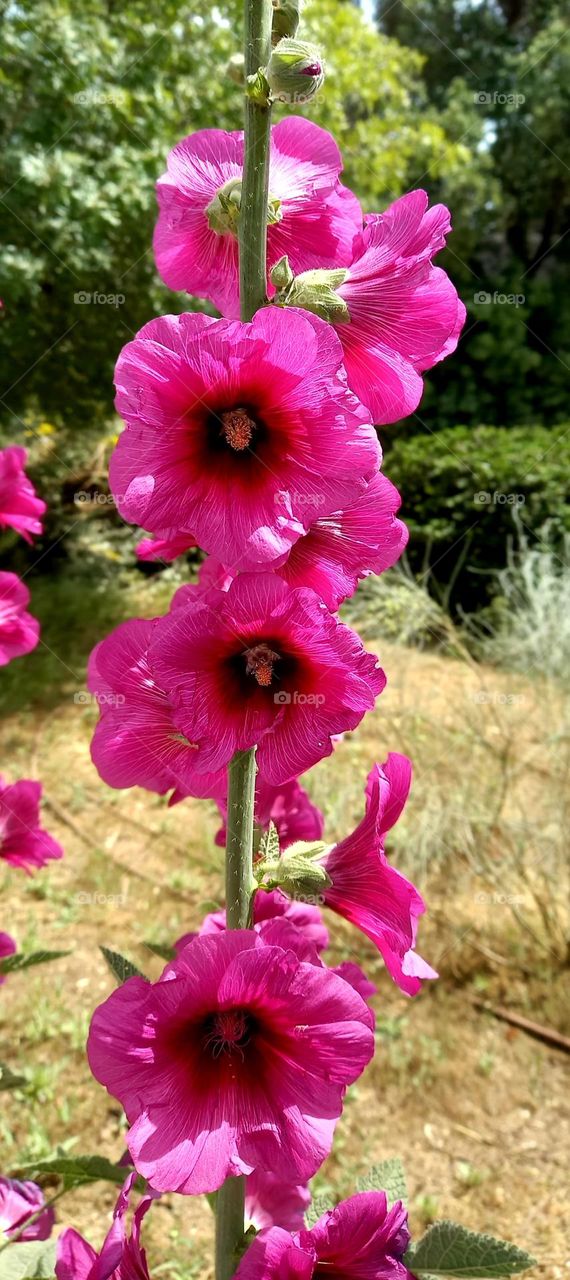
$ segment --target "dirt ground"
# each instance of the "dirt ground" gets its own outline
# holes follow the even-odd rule
[[[483,757],[492,772],[492,757],[479,749],[478,739],[493,740],[492,716],[508,707],[508,739],[519,744],[509,794],[501,799],[500,821],[515,822],[516,811],[537,801],[537,753],[545,757],[535,722],[536,690],[524,679],[478,672],[452,659],[391,649],[384,658],[392,679],[388,690],[360,730],[315,770],[311,788],[327,815],[331,840],[360,815],[365,772],[390,749],[407,750],[419,765],[407,823],[422,822],[437,789],[443,842],[457,842],[457,854],[435,865],[434,845],[427,843],[420,881],[429,905],[418,948],[442,975],[412,1002],[393,987],[370,945],[347,926],[334,924],[330,958],[357,957],[377,985],[378,1044],[375,1059],[349,1095],[332,1154],[315,1182],[318,1192],[343,1197],[375,1161],[398,1154],[406,1164],[414,1231],[443,1215],[514,1241],[540,1259],[535,1275],[556,1280],[570,1274],[565,1245],[570,1214],[563,1190],[570,1146],[566,1056],[474,1007],[478,995],[567,1031],[567,970],[522,934],[505,898],[489,880],[489,869],[462,857],[462,830],[472,793],[456,794],[459,778],[471,781]],[[90,1013],[114,986],[98,948],[101,943],[124,953],[152,977],[162,965],[144,944],[173,941],[221,899],[223,854],[213,844],[217,816],[208,802],[189,801],[174,808],[142,791],[113,792],[99,781],[88,754],[96,712],[92,706],[73,701],[78,686],[72,677],[56,709],[6,718],[1,732],[3,773],[42,779],[45,788],[45,825],[64,846],[65,857],[30,880],[13,870],[3,873],[0,925],[15,935],[21,948],[69,948],[72,954],[47,966],[11,977],[0,994],[0,1059],[30,1076],[26,1092],[3,1093],[0,1111],[0,1169],[11,1172],[66,1142],[76,1154],[101,1153],[117,1159],[125,1148],[121,1109],[90,1076],[83,1051]],[[163,1197],[149,1218],[145,1237],[153,1276],[211,1277],[212,1215],[202,1200]],[[97,1183],[70,1194],[58,1208],[59,1223],[77,1226],[97,1246],[107,1228],[115,1191]],[[491,719],[475,741],[458,728],[482,709]]]

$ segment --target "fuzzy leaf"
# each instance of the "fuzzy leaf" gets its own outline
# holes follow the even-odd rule
[[[535,1265],[535,1259],[511,1243],[471,1231],[458,1224],[445,1220],[436,1223],[427,1230],[423,1238],[408,1251],[404,1261],[413,1273],[427,1280],[429,1275],[454,1277],[458,1280],[491,1280],[495,1278],[510,1277]]]
[[[0,962],[0,974],[5,975],[20,971],[33,966],[49,962],[70,954],[70,950],[41,950],[36,952],[26,954],[22,953],[17,953],[4,958]]]
[[[175,958],[176,954],[175,948],[171,945],[166,943],[155,943],[145,942],[145,945],[150,952],[159,958],[167,961],[171,961]]]
[[[405,1172],[401,1161],[397,1156],[380,1162],[372,1167],[367,1174],[358,1179],[356,1186],[356,1191],[382,1190],[386,1192],[389,1206],[400,1200],[406,1205],[408,1195]]]
[[[0,1280],[43,1280],[54,1275],[56,1256],[56,1244],[55,1240],[15,1242],[0,1251]]]
[[[22,1177],[35,1179],[41,1175],[54,1174],[60,1177],[66,1190],[97,1181],[106,1181],[122,1186],[128,1173],[128,1167],[115,1164],[103,1157],[96,1155],[71,1157],[71,1156],[58,1155],[47,1159],[30,1163],[24,1166],[19,1166],[17,1171]]]
[[[114,975],[121,984],[131,977],[144,977],[141,971],[127,959],[120,954],[101,945],[100,949],[109,967]]]
[[[312,1200],[305,1214],[305,1220],[307,1228],[311,1228],[323,1214],[335,1207],[330,1204],[330,1197],[323,1195],[316,1195]]]
[[[278,860],[280,856],[280,848],[278,832],[273,822],[270,822],[268,830],[262,834],[259,847],[259,855],[265,861],[269,861]]]

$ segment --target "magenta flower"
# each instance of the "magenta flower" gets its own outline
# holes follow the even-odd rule
[[[235,1280],[311,1280],[326,1276],[348,1280],[415,1280],[403,1261],[411,1240],[407,1224],[407,1212],[400,1201],[388,1210],[386,1194],[380,1190],[356,1194],[325,1213],[310,1230],[303,1229],[291,1235],[277,1226],[262,1231],[252,1243],[238,1266]]]
[[[408,530],[404,523],[395,517],[401,503],[399,492],[386,477],[379,471],[370,481],[363,493],[341,510],[318,518],[292,546],[289,552],[268,566],[293,587],[307,586],[314,590],[330,610],[334,611],[356,590],[359,580],[372,574],[380,574],[394,564],[403,552],[408,540]],[[228,572],[213,557],[209,557],[201,568],[200,580],[227,590]]]
[[[91,652],[88,669],[88,687],[97,699],[101,715],[91,744],[91,757],[102,779],[113,788],[125,788],[137,785],[162,795],[174,788],[171,803],[190,795],[209,796],[224,783],[225,775],[219,771],[213,775],[196,769],[200,753],[198,745],[186,739],[175,722],[174,711],[166,695],[156,682],[149,663],[148,651],[156,621],[134,619],[121,624]]]
[[[130,1194],[136,1175],[131,1173],[127,1178],[119,1195],[113,1217],[113,1221],[99,1253],[73,1228],[66,1228],[58,1238],[55,1270],[56,1280],[111,1280],[148,1280],[148,1267],[145,1252],[140,1243],[140,1233],[141,1223],[152,1202],[153,1196],[143,1196],[134,1212],[130,1234],[126,1233],[124,1218],[128,1208]]]
[[[28,1226],[23,1225],[41,1210],[45,1203],[43,1192],[37,1184],[31,1181],[20,1181],[0,1176],[0,1240],[3,1236],[9,1239],[17,1232],[19,1241],[44,1240],[50,1236],[55,1221],[54,1208],[48,1207]]]
[[[247,1178],[245,1196],[245,1215],[246,1225],[250,1222],[258,1231],[275,1225],[291,1232],[300,1229],[304,1226],[304,1215],[311,1201],[311,1192],[306,1184],[291,1185],[280,1181],[273,1173],[256,1170]]]
[[[324,815],[312,802],[307,793],[296,778],[280,786],[271,786],[258,776],[256,780],[255,807],[255,823],[265,831],[272,822],[278,834],[281,849],[285,848],[296,841],[316,841],[321,839],[324,828]],[[216,835],[215,841],[218,846],[225,847],[227,836],[227,786],[225,783],[221,798],[216,797],[223,821],[223,825]]]
[[[267,945],[256,932],[247,930],[194,939],[165,970],[156,984],[137,977],[127,980],[95,1011],[87,1045],[92,1073],[124,1107],[131,1126],[127,1140],[133,1163],[155,1189],[195,1194],[217,1190],[226,1177],[261,1169],[290,1184],[303,1183],[315,1173],[330,1149],[346,1086],[358,1077],[373,1054],[372,1015],[359,995],[344,981],[326,970],[300,961],[293,952]]]
[[[37,619],[26,611],[26,607],[30,601],[30,593],[25,585],[15,573],[0,571],[0,666],[7,665],[12,659],[30,653],[38,644],[40,632],[40,625]]]
[[[381,453],[369,415],[347,387],[341,345],[330,325],[303,311],[262,309],[249,325],[190,313],[151,320],[123,350],[116,365],[117,409],[127,424],[110,460],[110,484],[119,510],[124,518],[149,530],[160,539],[187,535],[234,570],[274,560],[285,552],[313,521],[315,510],[324,515],[356,499],[378,467]]]
[[[342,342],[349,384],[369,410],[376,424],[390,423],[411,413],[417,408],[423,391],[421,373],[455,350],[465,319],[465,308],[447,274],[432,264],[431,259],[443,247],[451,225],[449,211],[441,204],[428,209],[428,196],[419,189],[398,199],[383,214],[369,217],[345,280],[337,291],[348,307],[350,322],[335,326]]]
[[[277,919],[284,919],[298,929],[318,952],[327,948],[329,944],[329,934],[322,921],[322,915],[317,905],[291,900],[279,890],[261,891],[255,894],[253,902],[253,926],[257,932],[265,922]],[[205,916],[198,934],[189,933],[180,938],[174,946],[177,952],[196,936],[216,935],[226,930],[226,911],[222,910]]]
[[[366,653],[357,634],[339,622],[310,589],[291,589],[273,574],[243,574],[233,581],[227,592],[211,592],[206,603],[197,595],[156,623],[149,652],[155,677],[176,707],[176,723],[187,739],[198,742],[197,768],[214,772],[227,764],[236,751],[258,744],[257,761],[262,778],[271,785],[282,785],[333,751],[332,736],[357,726],[386,683],[374,655]]]
[[[168,287],[210,299],[226,317],[239,316],[238,228],[243,158],[243,132],[227,133],[217,129],[200,131],[181,141],[169,154],[167,171],[157,182],[159,216],[153,239],[157,269]],[[306,119],[293,116],[272,127],[271,134],[267,244],[269,269],[286,253],[297,273],[312,267],[336,267],[351,259],[353,242],[362,228],[362,214],[357,199],[338,182],[343,160],[332,135]]]
[[[17,951],[17,945],[14,939],[9,934],[0,931],[0,960],[4,959],[16,953]],[[0,985],[2,985],[6,979],[0,972]],[[1,1209],[0,1211],[0,1230],[1,1228]]]
[[[143,561],[163,561],[170,562],[197,545],[194,538],[186,533],[178,534],[174,531],[164,531],[160,536],[153,538],[144,538],[136,546],[136,556]]]
[[[413,951],[418,918],[425,910],[423,899],[411,883],[387,863],[384,851],[384,837],[397,820],[404,806],[411,784],[411,762],[404,756],[391,752],[383,766],[376,765],[368,776],[365,816],[354,832],[329,850],[319,859],[333,882],[322,890],[325,904],[353,923],[375,943],[382,955],[390,975],[406,994],[415,995],[421,988],[421,979],[438,977],[437,973]]]
[[[0,864],[4,861],[12,866],[21,868],[29,874],[45,865],[49,861],[63,857],[62,847],[40,826],[40,801],[43,789],[41,783],[23,778],[10,786],[0,774]]]
[[[18,446],[10,446],[0,451],[0,529],[12,528],[19,532],[28,543],[32,543],[31,534],[42,534],[43,528],[40,518],[46,510],[46,503],[38,497],[32,483],[26,475],[24,469],[27,458],[27,450]]]

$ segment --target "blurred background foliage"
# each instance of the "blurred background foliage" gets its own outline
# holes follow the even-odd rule
[[[567,287],[570,197],[570,54],[566,4],[557,0],[382,0],[360,6],[348,0],[306,0],[304,31],[324,48],[329,75],[310,116],[335,134],[344,153],[345,177],[367,209],[379,209],[417,185],[451,207],[455,231],[441,260],[464,297],[469,316],[457,355],[430,371],[418,414],[382,431],[387,470],[404,492],[404,515],[412,527],[410,568],[455,613],[485,608],[501,589],[496,572],[507,564],[513,501],[478,501],[478,492],[524,495],[523,525],[557,554],[565,528],[564,471],[568,458],[566,386],[570,351],[570,299]],[[127,0],[119,6],[111,0],[19,0],[0,15],[0,137],[3,173],[0,206],[0,401],[2,444],[17,440],[30,445],[33,477],[51,508],[45,537],[31,555],[8,535],[0,546],[5,567],[37,566],[38,574],[75,558],[81,572],[134,564],[134,533],[121,525],[106,498],[106,464],[118,426],[112,407],[112,371],[119,349],[151,315],[184,309],[188,300],[165,289],[155,273],[151,243],[155,214],[154,184],[170,147],[183,135],[204,127],[240,128],[242,108],[240,89],[226,76],[227,61],[239,45],[241,0]],[[76,491],[90,495],[78,509]]]

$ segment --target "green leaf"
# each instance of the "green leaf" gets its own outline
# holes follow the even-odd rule
[[[56,1256],[56,1240],[51,1240],[16,1242],[0,1250],[0,1280],[43,1280],[54,1275]]]
[[[305,1217],[306,1226],[311,1229],[322,1215],[333,1208],[334,1206],[330,1204],[330,1197],[321,1194],[313,1197],[310,1205],[306,1212]]]
[[[22,953],[17,953],[0,960],[0,974],[5,975],[20,971],[33,966],[49,962],[70,954],[70,950],[39,950],[41,951],[26,954]]]
[[[9,1067],[3,1063],[0,1063],[0,1091],[4,1091],[24,1086],[28,1083],[26,1076],[13,1073]]]
[[[100,1155],[71,1157],[58,1155],[47,1159],[30,1163],[24,1166],[18,1166],[17,1173],[23,1177],[35,1179],[41,1175],[58,1175],[62,1180],[64,1189],[68,1190],[100,1180],[122,1185],[128,1173],[128,1166],[114,1164]]]
[[[150,952],[156,956],[166,961],[171,961],[175,958],[176,954],[175,948],[171,945],[166,943],[155,943],[145,942],[145,945]]]
[[[356,1191],[382,1190],[386,1192],[389,1206],[399,1200],[406,1204],[408,1195],[405,1171],[401,1161],[397,1156],[380,1162],[372,1167],[367,1174],[358,1179],[356,1186]]]
[[[535,1259],[511,1243],[471,1231],[458,1224],[444,1220],[430,1227],[420,1241],[413,1245],[404,1259],[405,1263],[414,1273],[427,1279],[430,1273],[436,1276],[450,1276],[462,1280],[492,1280],[496,1278],[512,1276],[535,1265]]]
[[[279,836],[276,828],[273,822],[270,822],[268,830],[262,834],[259,846],[259,857],[265,861],[273,861],[279,859],[280,855],[280,849]]]
[[[102,946],[101,945],[100,949],[109,967],[116,978],[121,983],[132,977],[138,977],[145,978],[142,972],[128,960],[119,953]]]

